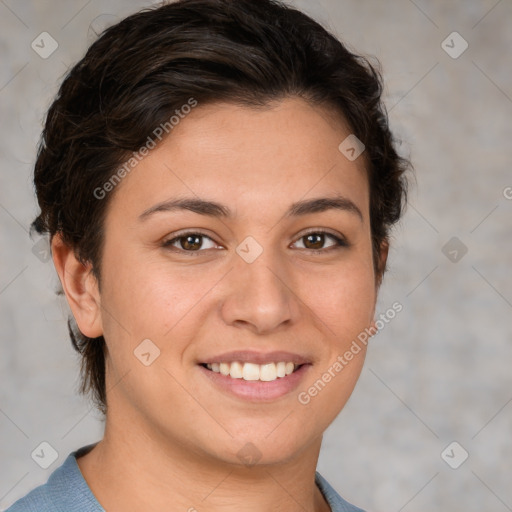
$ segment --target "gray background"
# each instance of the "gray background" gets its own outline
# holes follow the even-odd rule
[[[308,0],[293,2],[328,26],[357,52],[378,57],[383,65],[391,127],[403,142],[399,149],[415,163],[417,184],[412,187],[407,214],[395,231],[388,270],[377,308],[382,313],[396,301],[403,303],[403,311],[372,340],[363,374],[347,406],[326,432],[318,469],[346,499],[370,511],[512,511],[512,373],[511,369],[512,255],[512,199],[511,147],[512,89],[512,4],[510,0],[433,1]],[[43,483],[70,451],[101,438],[103,425],[89,403],[76,394],[78,361],[67,337],[66,308],[53,293],[58,281],[51,262],[45,261],[44,248],[28,237],[27,229],[37,210],[30,177],[43,117],[68,66],[80,59],[95,33],[88,28],[117,20],[152,2],[111,0],[70,1],[0,0],[0,106],[1,110],[0,273],[1,398],[0,403],[0,507],[1,511],[36,485]],[[32,460],[31,452],[44,440],[57,450],[60,458],[45,471]],[[43,59],[31,49],[31,43],[42,31],[48,31],[60,46],[49,58]],[[452,469],[440,455],[452,441],[457,441],[470,456],[458,469]],[[451,58],[440,45],[455,30],[470,44],[459,58]],[[455,263],[444,246],[453,237],[458,237],[457,259],[463,243],[468,252]],[[460,460],[460,447],[447,457],[452,464]],[[461,48],[459,41],[447,39],[452,52]]]

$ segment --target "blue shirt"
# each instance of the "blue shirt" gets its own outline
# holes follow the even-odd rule
[[[6,512],[106,512],[99,503],[84,479],[75,459],[88,452],[95,444],[85,446],[69,454],[64,463],[51,474],[46,484],[37,487],[14,503]],[[350,504],[343,499],[317,471],[315,481],[331,508],[332,512],[364,512],[363,510]]]

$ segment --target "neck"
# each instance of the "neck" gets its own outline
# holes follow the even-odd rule
[[[330,508],[315,483],[315,473],[321,442],[321,436],[293,458],[282,463],[247,466],[220,461],[203,452],[197,451],[168,439],[163,439],[156,433],[133,428],[132,422],[117,422],[107,414],[104,438],[88,453],[77,460],[80,470],[96,498],[106,510],[122,510],[126,512],[144,510],[148,512],[168,510],[171,503],[173,510],[191,512],[227,512],[243,510],[249,512],[277,510],[281,512],[294,512],[301,510],[320,512],[330,512]]]

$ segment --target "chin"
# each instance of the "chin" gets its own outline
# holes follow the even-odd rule
[[[299,455],[308,443],[297,437],[294,442],[289,430],[283,429],[286,435],[276,436],[271,440],[272,434],[269,435],[270,431],[266,430],[264,434],[259,436],[255,435],[236,437],[230,443],[229,463],[251,467],[256,466],[284,464],[292,460]],[[226,457],[226,452],[222,452],[221,456]]]

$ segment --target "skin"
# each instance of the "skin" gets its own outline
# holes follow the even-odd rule
[[[227,104],[199,105],[118,185],[110,201],[105,221],[105,242],[101,265],[101,286],[95,281],[89,264],[82,265],[57,235],[52,242],[53,259],[79,330],[91,338],[104,334],[108,348],[107,369],[107,415],[104,439],[77,462],[89,486],[105,510],[142,511],[178,510],[187,511],[326,511],[331,510],[313,481],[323,433],[345,405],[362,370],[365,348],[305,406],[296,397],[314,383],[351,344],[360,332],[372,326],[380,278],[374,273],[369,215],[369,191],[363,157],[350,162],[337,148],[350,132],[341,119],[298,98],[288,98],[264,110]],[[313,364],[298,389],[272,402],[258,403],[229,396],[213,387],[196,364],[208,357],[239,348],[260,351],[286,350],[309,356]],[[233,209],[233,219],[214,218],[189,211],[158,212],[141,221],[138,216],[150,207],[179,195],[217,201]],[[291,202],[339,194],[351,200],[361,211],[362,219],[352,211],[330,210],[293,218],[283,217]],[[163,244],[185,230],[208,235],[192,256],[185,253],[186,239],[164,248]],[[328,236],[316,246],[303,237],[309,228],[322,228],[346,239],[351,245],[330,250],[337,243]],[[132,351],[146,338],[160,348],[160,355],[149,367],[142,364]],[[250,265],[234,251],[250,235],[263,247],[263,253]],[[242,464],[236,453],[251,441],[262,455],[254,467]],[[381,263],[387,259],[387,244],[382,244]]]

